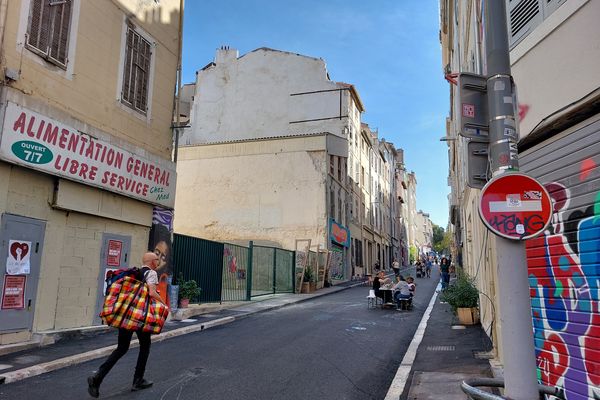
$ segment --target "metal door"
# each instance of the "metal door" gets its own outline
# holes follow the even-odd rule
[[[0,287],[1,291],[0,306],[0,332],[6,332],[28,330],[32,329],[43,244],[45,229],[45,222],[40,220],[2,213],[0,233]]]
[[[99,278],[96,307],[93,323],[97,325],[102,324],[99,315],[103,305],[105,294],[105,283],[106,273],[111,270],[129,268],[130,260],[131,236],[127,236],[108,233],[103,233],[100,260]]]

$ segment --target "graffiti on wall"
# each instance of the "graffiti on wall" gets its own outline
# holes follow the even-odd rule
[[[554,211],[552,223],[544,235],[527,241],[527,252],[535,346],[539,380],[546,385],[559,387],[565,399],[600,399],[600,232],[600,192],[596,193],[593,203],[582,207],[570,207],[572,196],[570,189],[558,182],[544,184],[553,200]],[[590,176],[590,159],[581,164],[579,178],[580,184]]]

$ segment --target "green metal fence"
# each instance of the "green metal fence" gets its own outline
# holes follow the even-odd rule
[[[222,283],[222,292],[221,297],[222,301],[242,301],[247,300],[247,291],[249,275],[249,263],[248,261],[249,251],[248,247],[225,243],[224,245],[223,258]]]
[[[189,299],[193,301],[198,300],[201,302],[218,302],[222,301],[222,286],[223,278],[222,274],[224,262],[224,244],[212,241],[178,234],[174,234],[173,243],[173,267],[175,282],[177,284],[178,276],[182,275],[185,280],[194,279],[202,290],[199,299]]]
[[[294,289],[293,275],[294,259],[294,251],[264,246],[253,246],[252,241],[248,247],[226,243],[221,243],[174,233],[173,244],[173,257],[175,285],[180,273],[185,280],[194,279],[202,289],[199,299],[193,299],[203,302],[240,301],[249,300],[255,296],[279,293],[292,293]]]

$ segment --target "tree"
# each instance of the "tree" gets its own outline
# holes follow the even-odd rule
[[[446,252],[449,253],[451,241],[451,237],[450,232],[445,232],[444,228],[441,227],[434,224],[433,227],[433,249],[438,253],[442,253]]]

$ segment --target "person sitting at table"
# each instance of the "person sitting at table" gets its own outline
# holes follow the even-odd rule
[[[404,301],[408,301],[407,306],[410,308],[412,302],[412,298],[409,283],[402,277],[400,277],[400,281],[393,287],[394,299],[396,304],[399,309]]]
[[[385,300],[384,293],[381,289],[380,291],[381,286],[391,281],[387,278],[385,278],[385,274],[384,271],[379,271],[373,281],[373,288],[376,296],[382,299],[382,302],[386,301]]]
[[[409,287],[411,298],[414,297],[415,292],[416,288],[416,284],[414,282],[414,278],[410,276],[406,278],[406,282],[407,282]]]

